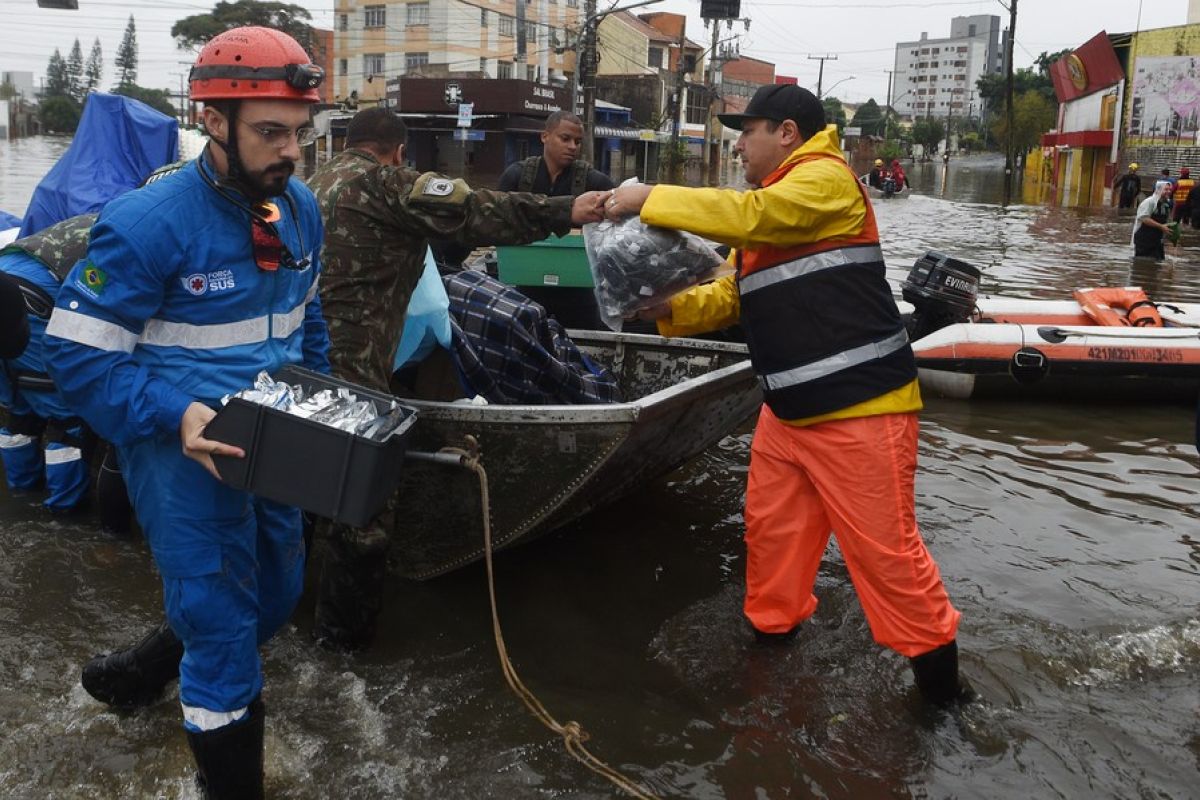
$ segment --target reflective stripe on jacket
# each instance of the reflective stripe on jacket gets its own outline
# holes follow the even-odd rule
[[[650,224],[682,228],[741,249],[737,304],[727,299],[729,287],[718,282],[672,299],[672,322],[691,326],[693,333],[702,329],[696,305],[706,306],[703,315],[715,320],[727,317],[730,307],[738,308],[755,367],[763,383],[768,406],[782,419],[806,423],[825,418],[919,410],[915,362],[887,281],[873,212],[856,179],[841,158],[833,132],[828,129],[811,137],[754,191],[692,190],[656,186],[642,211],[642,219]],[[670,324],[659,328],[669,334]]]
[[[1173,191],[1173,199],[1176,204],[1182,204],[1187,202],[1189,193],[1196,185],[1196,180],[1189,178],[1180,178],[1176,184]]]

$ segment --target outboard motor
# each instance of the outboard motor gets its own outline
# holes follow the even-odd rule
[[[968,321],[975,306],[981,272],[972,265],[935,251],[929,251],[917,261],[901,286],[902,298],[914,306],[914,311],[907,326],[910,340],[915,341],[945,326]]]

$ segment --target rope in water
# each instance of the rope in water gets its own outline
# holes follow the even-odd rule
[[[493,630],[501,668],[506,681],[512,690],[539,721],[562,738],[566,751],[595,773],[604,777],[631,796],[643,800],[657,800],[656,796],[645,791],[635,782],[591,753],[583,743],[591,737],[577,721],[558,722],[531,691],[524,685],[509,657],[503,636],[497,609],[493,564],[487,475],[481,463],[477,448],[473,453],[461,448],[442,448],[441,453],[457,456],[461,464],[476,473],[479,479],[486,565]],[[475,445],[473,438],[469,444]]]

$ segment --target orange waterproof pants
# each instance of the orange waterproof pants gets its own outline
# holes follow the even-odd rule
[[[909,657],[922,654],[955,639],[960,614],[950,603],[938,570],[921,537],[915,519],[914,482],[919,424],[915,413],[883,415],[831,421],[804,427],[784,425],[764,404],[753,440],[746,501],[747,585],[744,612],[756,630],[782,633],[814,614],[818,602],[813,590],[820,562],[832,531],[836,538],[876,642]]]

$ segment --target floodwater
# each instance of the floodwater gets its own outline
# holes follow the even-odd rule
[[[873,643],[836,547],[827,552],[817,590],[822,606],[791,648],[756,648],[740,617],[743,564],[741,503],[751,434],[745,429],[642,492],[545,539],[497,556],[497,592],[510,655],[524,680],[559,720],[578,720],[590,734],[590,750],[656,795],[677,798],[1195,798],[1200,756],[1200,487],[1193,407],[1157,404],[1076,406],[931,400],[923,414],[917,498],[919,521],[961,617],[962,668],[982,699],[956,713],[927,713],[915,702],[907,663]],[[621,792],[574,761],[509,691],[497,665],[481,566],[429,582],[392,585],[377,647],[358,657],[333,656],[310,644],[311,600],[306,596],[290,627],[265,648],[268,791],[282,798],[613,798]],[[175,692],[141,713],[117,716],[90,699],[77,683],[87,657],[129,641],[160,618],[160,588],[142,543],[108,538],[88,519],[51,519],[28,497],[0,498],[0,796],[17,798],[196,797]],[[1189,232],[1161,267],[1133,267],[1128,257],[1131,219],[1114,211],[1057,209],[1034,204],[998,208],[1002,163],[991,157],[913,166],[918,197],[876,205],[891,277],[898,282],[926,249],[938,249],[982,267],[985,293],[1056,299],[1078,285],[1143,283],[1160,300],[1200,302],[1200,235]],[[0,145],[0,208],[20,214],[33,181],[62,148],[48,139]]]

